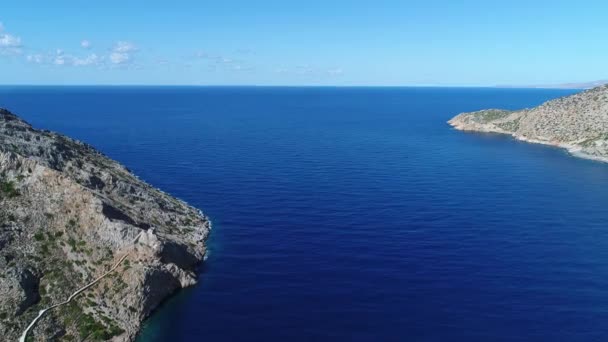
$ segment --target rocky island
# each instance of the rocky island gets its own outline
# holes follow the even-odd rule
[[[0,109],[0,335],[3,341],[134,341],[144,319],[166,298],[176,290],[196,283],[195,267],[205,256],[205,243],[211,228],[210,221],[202,212],[140,180],[127,169],[86,144],[56,133],[36,129],[9,111]]]
[[[573,95],[549,101],[535,108],[512,111],[496,109],[492,109],[460,114],[447,122],[458,130],[508,134],[519,140],[556,146],[564,148],[576,156],[600,161],[608,162],[608,84]]]

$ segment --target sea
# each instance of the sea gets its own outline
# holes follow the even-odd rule
[[[203,210],[214,221],[207,260],[199,268],[199,284],[168,299],[146,322],[137,342],[334,341],[608,341],[608,164],[575,158],[562,149],[520,142],[506,136],[455,131],[445,122],[461,112],[492,108],[520,109],[533,106],[580,90],[479,88],[251,87],[4,87],[0,87],[0,103],[37,127],[57,131],[86,142],[127,166],[145,181]]]

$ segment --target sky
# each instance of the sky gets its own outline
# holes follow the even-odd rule
[[[430,0],[424,1],[358,0],[256,1],[218,0],[121,0],[79,1],[73,0],[9,0],[0,2],[0,84],[55,85],[325,85],[348,86],[413,86],[424,85],[457,86],[532,85],[591,81],[608,78],[608,1],[552,1]]]

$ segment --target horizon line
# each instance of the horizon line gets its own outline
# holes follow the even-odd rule
[[[468,88],[513,89],[525,89],[580,90],[590,89],[594,87],[570,87],[548,86],[532,86],[490,85],[267,85],[245,84],[228,84],[224,85],[218,84],[140,84],[135,83],[131,84],[0,84],[0,87],[172,87],[211,88],[306,88]]]

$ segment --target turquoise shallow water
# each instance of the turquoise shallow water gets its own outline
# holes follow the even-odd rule
[[[214,221],[210,258],[201,269],[200,284],[171,298],[147,323],[139,341],[605,341],[608,337],[608,187],[608,165],[574,158],[559,149],[519,142],[503,136],[464,133],[452,130],[445,122],[459,112],[490,108],[525,108],[575,91],[569,90],[403,88],[89,88],[67,87],[18,88],[0,87],[0,104],[20,114],[36,126],[56,130],[88,142],[129,167],[147,181],[203,209]]]

